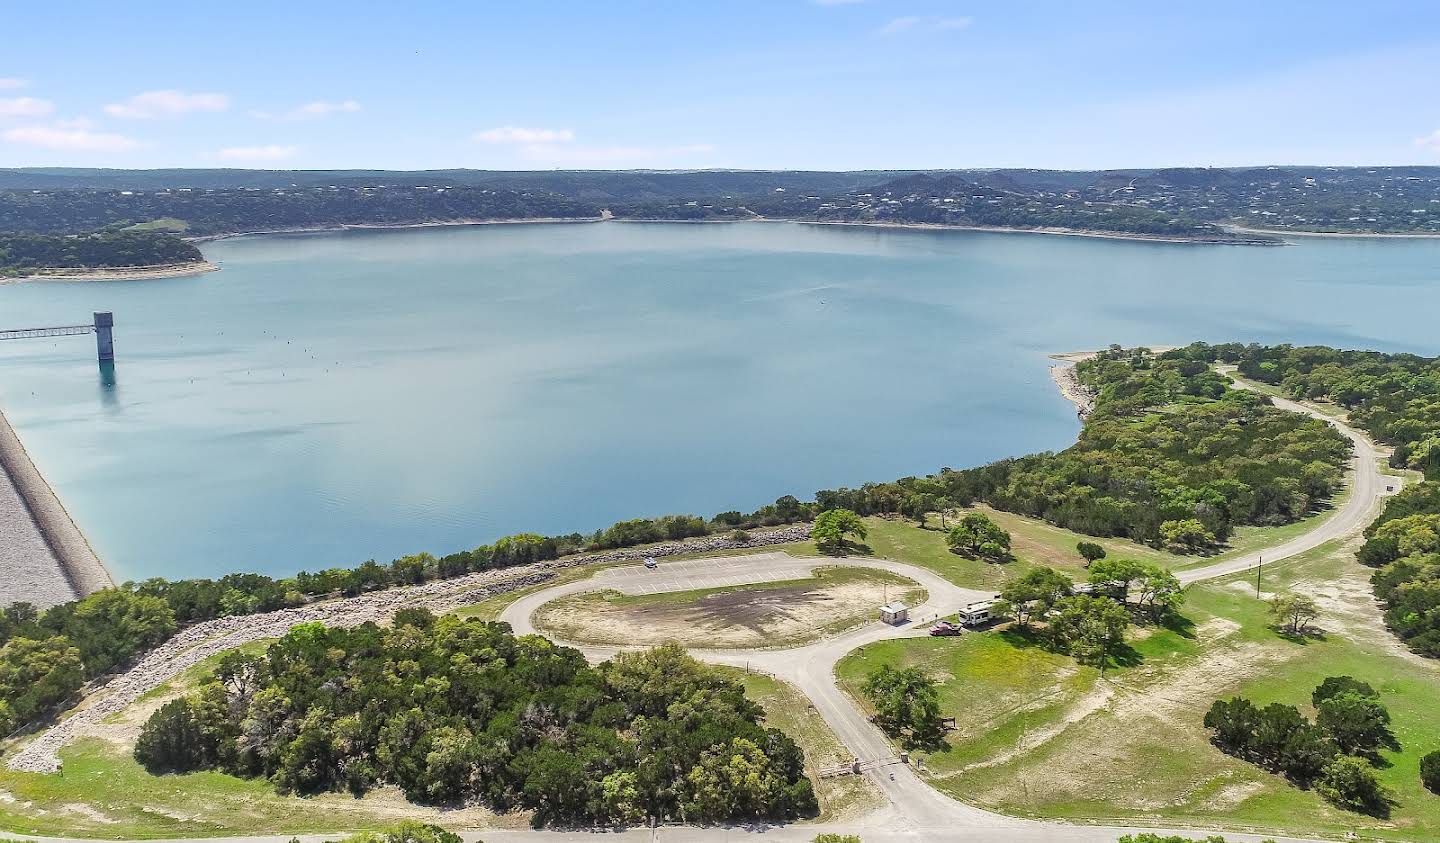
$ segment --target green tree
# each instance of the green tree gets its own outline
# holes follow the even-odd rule
[[[1330,736],[1344,753],[1354,755],[1375,753],[1380,748],[1398,749],[1399,745],[1389,726],[1391,718],[1387,709],[1378,699],[1352,691],[1345,691],[1320,701],[1317,707],[1316,724]]]
[[[1429,753],[1422,757],[1419,766],[1422,785],[1432,793],[1440,794],[1440,749]]]
[[[909,496],[902,505],[901,514],[911,518],[916,521],[918,526],[925,527],[927,514],[939,508],[938,499],[935,495],[927,493],[916,493]]]
[[[862,839],[856,835],[845,835],[834,833],[823,833],[813,838],[812,843],[862,843]]]
[[[404,820],[391,829],[377,832],[363,832],[342,839],[341,843],[462,843],[462,839],[459,835],[445,830],[437,826],[410,820]]]
[[[1202,724],[1213,733],[1212,737],[1215,744],[1227,752],[1240,755],[1248,753],[1255,739],[1261,713],[1249,700],[1237,697],[1230,700],[1217,700],[1206,713]]]
[[[827,553],[840,553],[846,548],[850,535],[859,541],[863,541],[869,533],[862,519],[853,511],[846,509],[832,509],[821,513],[816,518],[810,535],[819,549]]]
[[[601,796],[605,812],[610,821],[624,825],[640,823],[645,819],[645,812],[637,782],[637,775],[631,771],[616,771],[605,776],[601,782]]]
[[[726,819],[759,818],[767,815],[772,804],[783,796],[786,783],[776,774],[769,759],[761,748],[753,742],[742,738],[735,738],[727,745],[721,745],[702,753],[699,763],[688,773],[689,795],[687,817],[693,821],[707,822]]]
[[[24,637],[11,638],[0,649],[0,734],[7,734],[17,725],[27,722],[35,716],[61,703],[84,685],[84,669],[79,650],[63,636],[52,636],[41,640]]]
[[[1319,608],[1312,599],[1307,596],[1288,593],[1282,593],[1275,596],[1270,602],[1270,612],[1277,625],[1286,633],[1292,635],[1304,635],[1308,633],[1311,624],[1319,615]]]
[[[1214,547],[1217,542],[1216,536],[1203,522],[1193,518],[1164,521],[1159,527],[1159,537],[1162,544],[1167,547],[1182,552],[1201,552]]]
[[[1374,816],[1387,816],[1394,796],[1379,781],[1370,765],[1364,759],[1343,755],[1335,758],[1326,765],[1315,785],[1316,791],[1335,805],[1350,810]]]
[[[1006,560],[1010,558],[1011,535],[983,513],[971,512],[965,514],[956,526],[951,529],[947,535],[947,543],[951,551],[967,557],[997,562]]]
[[[1129,591],[1133,582],[1141,577],[1146,572],[1143,564],[1137,561],[1123,558],[1109,558],[1095,561],[1090,567],[1087,581],[1099,591],[1109,594],[1122,603],[1128,600]]]
[[[134,754],[137,761],[153,774],[176,772],[187,772],[203,768],[213,763],[217,755],[217,748],[201,728],[189,700],[183,697],[166,703],[147,720],[136,743]]]
[[[1049,635],[1053,648],[1072,654],[1079,662],[1095,665],[1103,669],[1108,665],[1111,655],[1121,645],[1130,622],[1130,614],[1113,600],[1081,594],[1058,600],[1049,622]]]
[[[1096,561],[1106,557],[1106,551],[1104,547],[1097,543],[1088,541],[1080,541],[1077,545],[1077,551],[1086,561],[1086,568]]]
[[[1396,556],[1401,557],[1424,553],[1440,552],[1440,514],[1419,513],[1387,521],[1379,526],[1372,535],[1371,541],[1393,542],[1396,549]],[[1436,454],[1440,454],[1439,447]]]
[[[1175,611],[1183,604],[1185,595],[1177,576],[1172,572],[1157,565],[1149,563],[1142,563],[1140,575],[1131,583],[1137,603],[1142,610],[1148,613],[1153,621],[1158,623]]]
[[[942,732],[939,710],[939,694],[936,682],[917,668],[895,668],[887,664],[881,666],[868,674],[862,686],[862,691],[876,711],[876,723],[890,735],[905,738],[911,746],[927,746],[938,740]]]
[[[1322,702],[1345,693],[1353,693],[1365,697],[1378,699],[1378,693],[1367,683],[1350,676],[1349,675],[1327,677],[1312,691],[1312,704],[1318,708]]]
[[[1071,594],[1072,584],[1069,578],[1055,570],[1044,566],[1037,566],[1006,585],[999,595],[1004,604],[998,614],[1010,614],[1021,627],[1028,626],[1035,615],[1043,615],[1055,606],[1057,601]]]

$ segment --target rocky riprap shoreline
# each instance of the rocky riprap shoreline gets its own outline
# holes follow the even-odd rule
[[[1063,396],[1075,405],[1078,417],[1083,421],[1094,411],[1097,395],[1080,381],[1075,366],[1071,364],[1052,365],[1050,369],[1051,376]]]
[[[279,637],[298,624],[318,622],[343,628],[388,620],[400,607],[424,607],[441,613],[546,581],[562,570],[583,565],[694,553],[708,553],[801,541],[809,538],[810,524],[799,524],[751,533],[749,541],[738,542],[728,536],[709,536],[648,546],[565,557],[561,559],[391,589],[259,614],[221,618],[189,626],[144,656],[127,671],[85,692],[91,703],[44,731],[6,761],[11,770],[46,773],[60,770],[58,750],[74,738],[103,731],[105,718],[128,707],[150,690],[159,687],[207,658],[253,641]]]
[[[4,416],[0,412],[0,606],[23,600],[41,608],[68,601],[114,584],[106,570],[51,488],[34,465],[24,447]]]

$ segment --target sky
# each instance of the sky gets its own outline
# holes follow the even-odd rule
[[[538,0],[205,2],[0,0],[6,47],[0,54],[0,166],[333,168],[628,169],[640,168],[895,169],[1022,167],[1079,169],[1160,166],[1440,164],[1440,2],[1265,0],[1158,3],[926,0]]]

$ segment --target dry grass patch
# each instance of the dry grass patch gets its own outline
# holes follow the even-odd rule
[[[836,567],[818,568],[812,578],[661,594],[628,596],[612,591],[579,593],[543,605],[533,617],[537,629],[562,641],[604,645],[653,645],[673,640],[692,647],[727,648],[788,647],[807,642],[876,620],[878,607],[888,598],[915,605],[926,600],[926,591],[909,579],[877,570]]]

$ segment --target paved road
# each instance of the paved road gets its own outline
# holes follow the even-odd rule
[[[913,610],[914,624],[898,627],[875,623],[834,638],[787,650],[691,650],[698,659],[763,671],[788,681],[805,694],[838,738],[858,759],[878,760],[894,754],[889,741],[836,685],[834,666],[843,656],[861,646],[892,638],[925,635],[928,619],[953,612],[963,604],[992,595],[957,587],[928,570],[901,563],[874,559],[802,560],[779,553],[665,564],[653,571],[637,566],[609,570],[589,579],[565,584],[522,597],[501,614],[519,634],[535,631],[530,618],[541,605],[568,594],[608,588],[639,594],[796,578],[818,565],[835,564],[888,570],[914,579],[929,590],[928,602]],[[769,828],[668,828],[605,834],[605,839],[637,843],[644,841],[718,843],[761,833],[767,841],[809,841],[822,831],[862,832],[866,843],[916,843],[920,841],[984,843],[1112,843],[1119,835],[1143,829],[1075,825],[1008,817],[954,801],[933,789],[906,765],[892,764],[864,774],[889,798],[889,807],[859,822],[839,827],[804,825]],[[1263,552],[1268,563],[1297,555],[1363,526],[1386,494],[1373,445],[1357,431],[1293,402],[1275,398],[1276,405],[1331,422],[1354,443],[1353,488],[1345,505],[1313,530]],[[595,833],[542,831],[487,831],[463,835],[469,841],[523,841],[527,843],[560,843],[595,839]],[[1187,570],[1180,578],[1187,583],[1228,575],[1255,567],[1259,553]],[[208,843],[286,843],[290,835],[206,839]],[[1296,838],[1227,833],[1231,841],[1300,841]],[[617,648],[579,647],[592,660],[612,656]],[[317,843],[325,837],[306,836],[302,843]],[[1153,829],[1178,834],[1185,830]]]
[[[1384,498],[1391,494],[1386,487],[1391,485],[1397,492],[1402,482],[1397,478],[1381,474],[1378,465],[1379,456],[1374,445],[1366,436],[1326,415],[1296,402],[1273,396],[1272,401],[1280,408],[1311,416],[1331,424],[1349,439],[1353,446],[1350,471],[1351,485],[1350,494],[1344,505],[1312,530],[1286,542],[1259,551],[1212,564],[1188,569],[1177,574],[1182,583],[1187,584],[1215,578],[1252,569],[1259,565],[1262,557],[1267,561],[1277,561],[1299,555],[1328,542],[1364,528],[1375,516]],[[1233,382],[1238,388],[1251,389],[1250,384],[1237,380]]]
[[[696,657],[709,662],[749,667],[788,681],[806,695],[840,741],[858,758],[865,761],[884,759],[895,754],[891,743],[837,686],[834,670],[839,660],[855,649],[881,640],[926,634],[926,620],[953,612],[963,604],[994,595],[957,587],[928,570],[892,561],[847,559],[840,564],[884,569],[912,578],[930,590],[928,602],[914,611],[915,622],[898,628],[876,623],[834,638],[787,650],[690,650]],[[1127,829],[1077,826],[1009,817],[960,803],[934,790],[907,765],[892,764],[864,773],[888,797],[890,807],[849,828],[863,826],[866,840],[915,840],[1058,841],[1113,841]],[[501,616],[519,633],[535,632],[531,617],[541,605],[563,596],[603,588],[617,588],[636,594],[710,587],[704,583],[744,583],[793,578],[800,567],[828,564],[829,560],[802,561],[777,553],[760,558],[739,557],[663,564],[656,571],[639,567],[612,569],[601,576],[533,593],[512,604]],[[1372,518],[1394,480],[1380,475],[1376,450],[1366,437],[1342,423],[1295,402],[1275,397],[1276,406],[1330,422],[1352,442],[1351,493],[1343,506],[1309,532],[1268,549],[1181,572],[1179,578],[1188,584],[1253,569],[1263,559],[1277,563],[1362,528]],[[597,661],[612,656],[618,649],[574,645]],[[689,829],[685,836],[659,839],[718,840]],[[770,830],[766,838],[789,839],[789,831]],[[815,827],[805,826],[803,835],[819,833]],[[1229,834],[1232,840],[1252,839],[1242,835]]]

